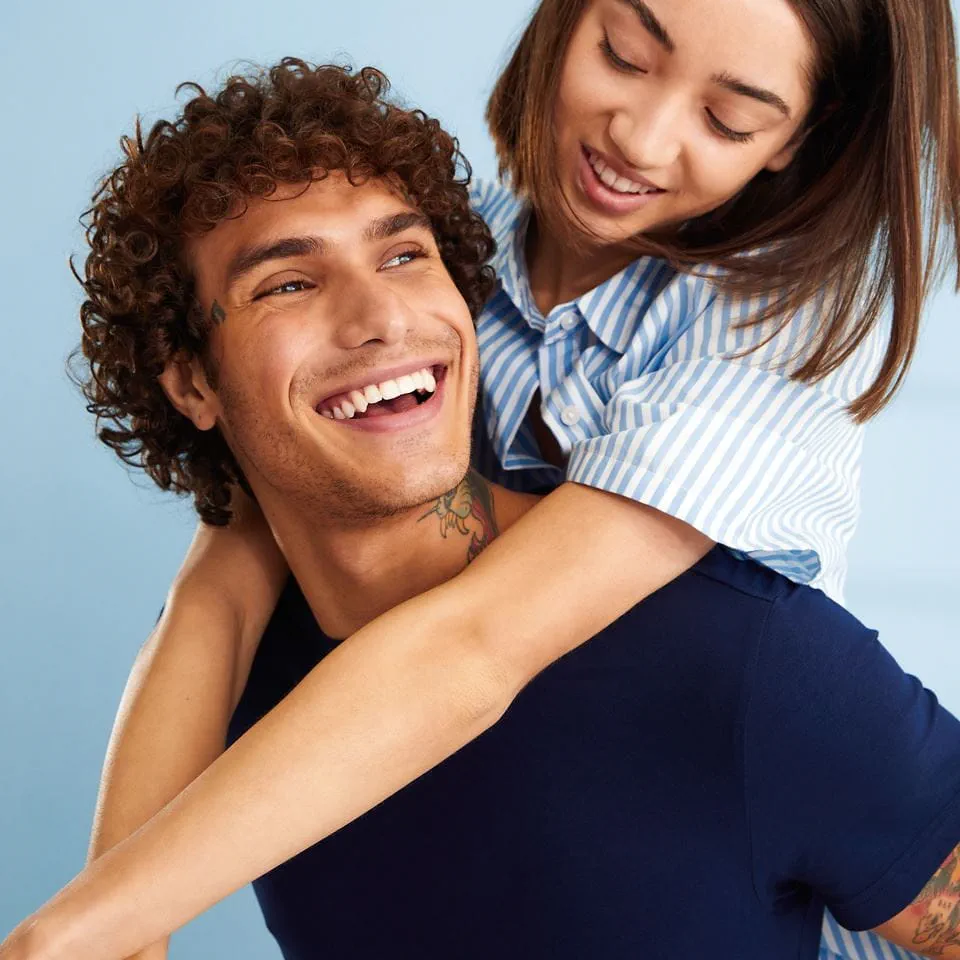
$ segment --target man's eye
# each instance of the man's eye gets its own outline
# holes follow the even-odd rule
[[[645,74],[646,70],[624,59],[617,54],[613,48],[608,35],[605,32],[603,38],[600,42],[600,48],[607,60],[619,71],[632,74]]]
[[[269,296],[296,293],[312,288],[312,284],[305,280],[288,280],[255,296],[254,299],[258,300]]]
[[[426,257],[426,255],[423,251],[414,249],[400,253],[386,261],[383,265],[381,269],[391,269],[397,266],[401,266],[419,259]]]

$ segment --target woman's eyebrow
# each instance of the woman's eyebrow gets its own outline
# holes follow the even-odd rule
[[[748,97],[774,107],[787,118],[791,117],[791,111],[785,100],[773,91],[750,84],[725,73],[712,76],[711,81],[736,94]],[[665,28],[644,0],[619,0],[635,12],[645,30],[669,53],[673,53],[677,47]]]
[[[662,46],[667,52],[672,53],[675,49],[675,45],[668,33],[648,5],[642,0],[621,0],[621,2],[628,6],[636,13],[642,25],[658,44]]]
[[[711,77],[711,81],[736,94],[748,97],[774,107],[788,119],[791,115],[790,107],[782,97],[770,90],[752,85],[738,79],[726,73],[721,73]]]

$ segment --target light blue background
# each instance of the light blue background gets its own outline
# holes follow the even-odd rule
[[[0,179],[5,227],[0,232],[0,294],[3,303],[0,393],[0,765],[0,936],[68,881],[82,867],[103,752],[129,666],[152,625],[194,525],[188,506],[130,479],[110,452],[94,440],[91,421],[63,372],[64,359],[78,338],[78,289],[67,269],[67,256],[83,249],[77,221],[96,179],[115,163],[119,135],[130,130],[135,115],[170,116],[175,84],[192,78],[208,83],[240,58],[266,63],[292,53],[316,61],[342,57],[383,67],[407,102],[421,106],[456,132],[480,176],[494,174],[493,154],[482,121],[485,98],[510,43],[517,35],[531,4],[490,0],[473,9],[448,1],[261,4],[243,0],[168,0],[160,5],[98,0],[88,4],[19,0],[6,4],[0,38]],[[960,351],[957,296],[944,292],[929,309],[919,357],[901,397],[870,429],[864,467],[862,523],[851,553],[848,605],[879,630],[904,665],[937,689],[949,707],[960,713],[960,647],[956,644],[960,566],[954,547],[960,533],[956,500],[960,467],[956,362]],[[278,956],[248,888],[193,923],[174,937],[173,958],[262,958]]]

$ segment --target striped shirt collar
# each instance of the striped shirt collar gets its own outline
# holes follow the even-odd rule
[[[551,313],[574,307],[597,338],[609,348],[620,354],[624,353],[633,339],[650,305],[662,288],[676,272],[663,261],[650,257],[640,257],[608,280],[567,304],[558,305]],[[549,318],[544,318],[534,300],[526,265],[525,244],[531,213],[529,205],[518,203],[514,217],[508,217],[496,232],[497,250],[494,263],[503,290],[530,326],[542,334],[546,329]]]

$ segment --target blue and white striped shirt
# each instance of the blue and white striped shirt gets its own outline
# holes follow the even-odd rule
[[[842,595],[847,549],[859,511],[859,480],[862,428],[852,421],[846,407],[871,384],[882,358],[886,338],[879,328],[842,367],[814,385],[789,379],[811,350],[818,304],[809,305],[771,339],[772,325],[736,328],[755,306],[722,294],[707,278],[678,273],[662,260],[641,258],[592,291],[541,316],[532,298],[522,250],[528,211],[503,185],[487,182],[474,186],[474,208],[486,219],[499,246],[493,262],[500,285],[478,319],[483,413],[490,442],[480,465],[508,487],[524,489],[558,483],[565,474],[543,461],[525,415],[537,387],[541,390],[543,419],[569,458],[565,478],[636,499],[686,521],[719,542],[773,568],[793,580],[817,586],[837,600]]]
[[[471,199],[497,239],[494,265],[500,284],[477,320],[481,370],[481,418],[487,430],[478,432],[475,454],[481,472],[511,489],[532,490],[570,480],[633,498],[688,522],[718,542],[841,601],[846,569],[846,552],[858,517],[862,428],[850,418],[847,406],[873,382],[886,348],[886,330],[878,328],[840,368],[813,385],[789,379],[811,351],[823,303],[811,303],[777,333],[771,324],[737,328],[758,306],[719,291],[707,278],[678,273],[662,260],[642,257],[597,288],[543,316],[533,300],[523,252],[529,210],[509,189],[495,182],[476,182]],[[851,934],[826,917],[820,959],[890,960],[911,955],[871,934]],[[539,387],[543,419],[568,457],[565,472],[543,461],[525,413]]]

